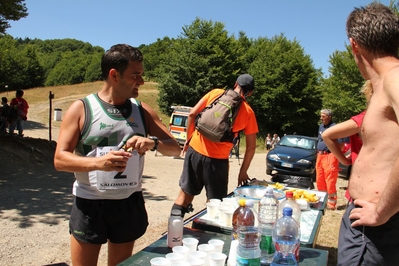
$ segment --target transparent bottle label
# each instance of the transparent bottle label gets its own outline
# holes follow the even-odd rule
[[[236,261],[236,265],[239,266],[259,266],[260,264],[260,258],[243,258],[239,256],[237,256]]]
[[[266,251],[269,254],[273,254],[275,251],[274,245],[272,240],[272,236],[268,236],[262,235],[261,237],[260,248],[262,251]]]

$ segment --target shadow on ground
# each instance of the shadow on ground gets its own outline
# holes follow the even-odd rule
[[[49,224],[56,224],[60,221],[69,218],[72,200],[71,190],[74,179],[73,174],[56,171],[53,165],[53,159],[56,143],[40,139],[29,138],[7,135],[0,135],[0,201],[0,219],[11,219],[17,222],[20,228],[32,227],[35,222],[39,222]]]

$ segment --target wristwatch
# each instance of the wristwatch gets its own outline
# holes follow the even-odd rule
[[[150,150],[153,151],[157,150],[157,149],[159,142],[158,138],[155,136],[151,136],[148,138],[154,141],[154,147]]]

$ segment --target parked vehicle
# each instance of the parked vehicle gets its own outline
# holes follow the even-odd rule
[[[298,176],[307,176],[315,180],[315,174],[317,138],[298,135],[287,135],[282,137],[275,147],[269,151],[266,157],[266,175],[278,174]]]
[[[169,130],[174,137],[181,146],[184,146],[186,139],[187,121],[189,113],[192,108],[193,107],[181,106],[172,106],[170,107],[174,110],[173,111],[170,118],[169,126]]]

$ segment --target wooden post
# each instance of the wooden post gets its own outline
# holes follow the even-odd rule
[[[52,139],[52,99],[54,98],[54,94],[51,93],[51,90],[49,93],[49,141],[53,140]]]

